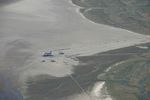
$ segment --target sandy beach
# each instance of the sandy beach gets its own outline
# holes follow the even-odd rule
[[[79,61],[72,59],[72,55],[75,58],[81,56],[89,56],[98,53],[105,52],[111,50],[122,48],[139,44],[144,43],[150,42],[150,36],[138,34],[127,30],[112,27],[104,25],[98,24],[92,22],[87,19],[83,18],[79,12],[77,12],[78,7],[70,4],[70,0],[23,0],[18,2],[17,2],[1,7],[0,12],[0,65],[0,73],[8,77],[20,87],[30,77],[35,77],[39,75],[48,75],[59,78],[67,76],[74,73],[73,70],[73,66],[79,65]],[[52,50],[64,49],[69,47],[69,50],[64,50],[65,56],[57,56],[53,58],[56,62],[54,63],[49,61],[49,60],[42,57],[43,53]],[[45,63],[42,63],[42,59],[46,61]]]

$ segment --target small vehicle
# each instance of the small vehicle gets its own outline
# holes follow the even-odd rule
[[[44,60],[40,61],[43,62],[47,62]]]
[[[64,52],[60,51],[59,53],[60,55],[64,55]]]
[[[46,52],[41,56],[46,57],[53,57],[54,55],[53,56],[52,51],[48,52]]]
[[[52,59],[51,62],[56,62],[56,61]]]

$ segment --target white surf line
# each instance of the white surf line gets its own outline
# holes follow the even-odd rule
[[[111,54],[107,53],[109,54],[105,53],[107,54],[94,55],[97,56],[116,56],[119,55],[117,56],[121,55],[119,56],[123,55],[121,56],[126,55],[131,55],[140,54],[142,53],[123,53]]]
[[[105,73],[110,71],[112,68],[111,66],[109,67],[105,70]]]
[[[100,81],[98,82],[94,85],[92,93],[94,96],[97,97],[98,99],[99,100],[99,98],[103,100],[113,100],[110,94],[110,96],[106,90],[104,94],[102,94],[102,90],[105,84],[105,81]],[[115,64],[114,65],[107,68],[104,72],[105,72],[99,75],[102,75],[105,74],[111,70],[113,66],[116,66],[121,64],[124,63],[125,61],[122,61]],[[105,98],[103,98],[103,95]],[[106,88],[108,88],[106,87]],[[97,100],[97,99],[96,100]]]
[[[72,0],[67,0],[70,4],[76,7],[76,12],[84,19],[91,23],[98,25],[100,25],[100,24],[101,23],[97,23],[85,17],[80,11],[80,9],[84,9],[84,7],[79,6],[73,3]],[[102,24],[101,25],[108,26],[111,28],[117,28],[117,27],[110,26],[111,25]],[[101,9],[103,8],[97,7],[92,7],[95,9]],[[122,28],[118,28],[120,29],[127,30],[125,31],[133,32]],[[84,1],[85,0],[81,1],[84,2]],[[90,9],[90,8],[89,7],[89,9]]]
[[[107,68],[104,72],[104,74],[108,72],[112,69],[113,66],[117,66],[126,62],[127,61],[120,61],[122,62],[118,62],[111,66]]]
[[[75,80],[71,74],[69,75],[68,73],[68,75],[74,82],[81,90],[85,95],[86,95],[92,100],[92,98],[81,86],[78,82],[79,81]]]
[[[100,7],[90,7],[92,8],[88,8],[83,12],[85,13],[94,9],[104,9]]]
[[[67,0],[70,4],[76,7],[76,11],[81,17],[89,22],[94,24],[98,25],[100,24],[90,20],[83,15],[80,11],[80,9],[85,8],[80,6],[79,6],[73,3],[72,0]]]
[[[105,83],[104,81],[99,81],[101,82],[97,82],[94,86],[92,92],[91,92],[94,97],[96,97],[96,100],[112,100],[111,94],[110,96],[106,90],[107,90],[106,87],[104,93],[103,94],[103,90]]]
[[[136,46],[137,48],[144,49],[148,49],[150,47],[144,46]]]
[[[99,54],[102,55],[130,55],[139,54],[141,53],[121,53],[111,54],[107,53],[109,54],[105,53],[107,54]]]
[[[76,7],[76,11],[79,15],[80,13],[80,15],[83,19],[87,20],[91,23],[98,25],[100,25],[100,23],[96,23],[96,22],[90,20],[83,15],[80,11],[80,9],[85,8],[80,6],[79,6],[73,3],[72,0],[67,0],[70,4]],[[92,7],[94,8],[89,8],[90,10],[93,9],[102,9],[104,8],[96,7]],[[115,27],[108,25],[103,24],[101,25],[108,26],[111,28],[116,28],[118,27]],[[132,32],[132,31],[122,28],[118,28],[120,29],[126,30],[127,31]],[[138,32],[137,34],[139,34]],[[83,1],[84,1],[85,0],[83,0]],[[87,8],[87,10],[88,10],[88,9]],[[145,34],[145,36],[146,36],[146,35]]]
[[[94,96],[99,97],[102,89],[105,83],[106,82],[97,82],[94,87],[92,92]]]
[[[96,56],[107,55],[128,55],[139,54],[141,53],[118,53],[114,54],[104,53],[106,54],[101,54]],[[66,58],[74,58],[75,56],[75,58],[83,54],[77,54],[75,55],[65,55]],[[6,56],[9,57],[26,57],[24,56]],[[60,55],[54,55],[56,56],[52,58],[55,58],[59,56]],[[141,48],[144,49],[148,49],[145,47]]]

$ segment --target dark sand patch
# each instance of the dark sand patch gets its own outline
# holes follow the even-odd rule
[[[22,0],[0,0],[0,7],[3,6],[13,3],[20,1]]]

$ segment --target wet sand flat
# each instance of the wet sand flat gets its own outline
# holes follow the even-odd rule
[[[78,78],[75,74],[77,69],[79,68],[81,72],[77,76],[80,74],[89,73],[91,66],[85,70],[81,69],[85,67],[78,67],[78,65],[82,59],[77,60],[67,57],[69,56],[76,55],[75,57],[81,56],[86,60],[85,63],[88,63],[87,67],[90,66],[90,63],[94,64],[98,63],[100,58],[103,62],[103,57],[98,58],[94,54],[93,58],[95,61],[88,60],[89,55],[125,47],[131,46],[137,44],[150,42],[150,37],[146,35],[139,34],[125,30],[99,24],[92,23],[87,19],[83,18],[77,11],[77,7],[72,5],[68,0],[22,0],[22,1],[6,5],[0,8],[0,70],[0,74],[10,80],[13,85],[13,87],[19,89],[27,100],[39,100],[43,98],[47,100],[47,98],[58,98],[75,94],[71,89],[72,87],[77,93],[81,91],[78,87],[77,89],[77,84],[71,85],[74,83],[68,75],[73,75],[73,77]],[[61,49],[65,48],[71,48],[63,52],[68,56],[57,56],[54,58],[57,62],[53,63],[48,59],[42,57],[42,54],[50,50]],[[92,75],[91,77],[87,78],[84,77],[80,80],[81,76],[78,80],[85,83],[81,86],[87,88],[90,84],[94,84],[96,76]],[[36,77],[40,76],[44,74],[44,79],[46,74],[46,81],[44,80],[41,82],[40,80],[36,80]],[[38,85],[36,81],[40,82],[40,86],[35,87]],[[42,63],[42,59],[46,60],[46,63]],[[45,97],[36,94],[42,94],[43,92]],[[35,89],[41,88],[39,90],[43,89],[45,90],[39,91]],[[123,56],[122,59],[126,59],[126,56]],[[87,79],[93,82],[87,82],[86,83]],[[52,91],[50,91],[51,86],[54,90]],[[28,80],[33,79],[33,83]],[[69,84],[71,88],[65,88],[69,85]],[[58,82],[62,81],[61,86]],[[102,71],[107,68],[102,68],[101,72]],[[75,70],[73,66],[77,66]],[[53,91],[57,91],[58,95]],[[112,59],[113,58],[108,57],[108,59]],[[59,84],[55,84],[56,81]],[[58,86],[60,88],[54,88]],[[60,90],[64,87],[65,89]]]

